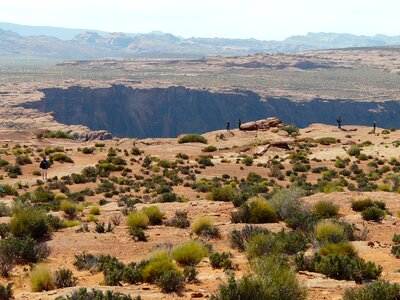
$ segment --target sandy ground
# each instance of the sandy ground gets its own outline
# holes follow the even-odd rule
[[[64,229],[54,232],[48,242],[52,250],[50,256],[45,262],[53,271],[62,267],[70,268],[78,279],[78,287],[94,287],[102,289],[111,289],[133,295],[140,295],[145,299],[191,299],[197,294],[208,298],[226,278],[222,270],[213,270],[206,257],[199,265],[199,283],[186,285],[184,292],[180,295],[161,293],[158,287],[146,284],[111,287],[100,286],[103,277],[101,273],[93,274],[88,271],[78,271],[73,265],[75,254],[85,251],[95,254],[111,254],[124,262],[139,261],[148,255],[155,246],[166,243],[174,245],[194,237],[190,229],[179,229],[163,225],[151,226],[146,231],[148,242],[135,242],[129,235],[124,221],[125,217],[121,215],[121,225],[116,227],[112,233],[99,234],[94,232],[94,223],[89,223],[90,233],[76,233],[77,227]],[[399,219],[396,214],[400,209],[400,195],[392,192],[356,192],[346,191],[327,194],[319,193],[304,198],[304,202],[311,205],[322,199],[329,200],[340,205],[340,217],[354,224],[359,228],[366,225],[370,233],[368,240],[353,242],[360,256],[381,265],[383,269],[382,278],[394,282],[400,282],[400,261],[390,254],[393,233],[398,233]],[[197,179],[206,178],[228,174],[239,179],[244,178],[251,172],[255,172],[268,179],[270,170],[262,165],[274,156],[285,159],[288,155],[287,150],[271,149],[255,159],[253,167],[235,163],[241,154],[252,155],[267,142],[286,141],[291,145],[296,140],[281,132],[242,132],[233,130],[231,135],[222,130],[204,134],[211,144],[221,150],[212,153],[215,166],[200,170]],[[388,135],[378,134],[374,135],[370,134],[370,128],[358,126],[345,126],[342,131],[334,127],[320,124],[314,124],[302,130],[299,138],[308,138],[335,137],[342,142],[328,146],[319,145],[311,149],[310,158],[319,158],[320,162],[312,162],[312,167],[324,165],[332,169],[336,158],[348,156],[345,151],[350,144],[368,140],[374,144],[364,148],[363,152],[387,160],[399,157],[398,150],[391,142],[400,140],[400,132],[392,132]],[[228,235],[234,229],[245,225],[231,223],[230,214],[235,209],[231,203],[217,202],[206,200],[206,194],[196,192],[189,187],[177,186],[174,191],[189,201],[185,203],[161,203],[156,205],[165,213],[166,219],[170,219],[178,209],[188,211],[191,221],[200,216],[210,216],[221,231],[221,238],[211,241],[214,249],[220,251],[232,251],[234,263],[238,265],[237,275],[245,274],[249,269],[245,255],[229,247]],[[55,163],[49,170],[49,177],[56,176],[60,177],[80,172],[84,167],[94,165],[101,159],[106,157],[107,151],[96,150],[93,154],[86,155],[76,149],[94,145],[94,142],[86,142],[48,139],[38,140],[33,132],[25,131],[14,132],[3,130],[0,134],[0,149],[11,149],[17,144],[28,146],[33,149],[58,146],[64,147],[74,163]],[[195,158],[202,154],[203,144],[178,144],[176,139],[148,139],[136,141],[136,145],[148,155],[171,160],[179,153],[189,154],[189,164],[195,164]],[[302,283],[308,287],[308,299],[341,299],[345,288],[356,286],[354,282],[332,280],[318,273],[302,272],[297,275]],[[14,287],[16,299],[51,299],[71,292],[72,288],[40,293],[31,293],[29,285],[29,266],[18,266],[13,272],[10,281],[14,282]],[[384,201],[391,214],[380,223],[363,221],[360,214],[350,209],[353,200],[367,197]],[[23,166],[23,175],[15,179],[9,179],[4,171],[0,171],[4,177],[0,184],[23,185],[27,191],[33,190],[38,178],[31,173],[38,168],[38,161],[32,164]],[[117,204],[118,197],[109,198],[109,203],[101,207],[100,222],[109,222],[115,214],[122,214]],[[124,150],[133,148],[133,139],[113,139],[105,142],[105,149],[112,147]],[[88,187],[95,188],[98,184],[90,183],[70,186],[71,191],[79,191]],[[260,225],[274,231],[278,231],[287,227],[282,223]],[[94,203],[105,197],[102,195],[86,197],[85,202]],[[129,163],[134,174],[140,174],[140,166],[136,163]],[[316,182],[321,175],[309,173],[309,181]],[[12,197],[6,196],[0,201],[11,205],[13,201]],[[11,161],[14,156],[0,152],[0,157]],[[87,207],[79,217],[84,221],[89,211]],[[292,167],[286,159],[283,163],[286,171]],[[225,134],[226,140],[215,139],[221,133]],[[277,182],[283,187],[290,183],[285,180]],[[0,222],[9,222],[10,217],[2,217]],[[360,166],[367,170],[367,162],[361,162]],[[231,161],[227,164],[220,161],[224,159]],[[0,282],[4,283],[9,281],[2,278]],[[124,157],[123,151],[118,154]],[[136,206],[141,209],[142,203]],[[382,129],[376,131],[381,134]]]

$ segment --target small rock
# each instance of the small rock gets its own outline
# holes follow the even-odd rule
[[[191,294],[191,298],[200,298],[204,297],[203,293],[199,292],[195,292]]]

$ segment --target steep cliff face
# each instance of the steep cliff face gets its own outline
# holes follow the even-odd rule
[[[114,136],[127,137],[174,137],[182,133],[201,133],[223,128],[229,120],[234,128],[239,117],[244,122],[260,119],[270,116],[276,116],[280,118],[286,123],[292,123],[298,126],[303,127],[316,122],[330,124],[336,124],[336,117],[340,115],[344,124],[371,125],[374,120],[382,127],[400,127],[400,120],[397,116],[400,112],[400,103],[395,101],[381,102],[360,102],[340,100],[329,100],[317,99],[307,102],[273,98],[262,101],[259,95],[250,91],[233,91],[229,93],[214,93],[204,90],[194,90],[181,87],[138,89],[119,85],[115,85],[109,88],[92,88],[72,87],[65,89],[52,88],[42,90],[46,96],[39,101],[23,104],[27,108],[34,108],[44,112],[52,112],[56,121],[69,125],[81,124],[87,126],[93,130],[109,130]]]
[[[64,89],[43,89],[45,96],[40,102],[26,103],[24,107],[35,108],[43,112],[52,112],[56,120],[62,123],[70,125],[77,124],[83,124],[94,130],[108,130],[115,136],[142,137],[174,137],[182,133],[200,133],[225,127],[227,120],[231,120],[232,124],[239,118],[248,120],[264,118],[263,105],[258,95],[251,92],[223,93],[213,93],[201,90],[193,90],[181,87],[142,89],[136,89],[118,85],[108,88],[99,88],[95,89],[75,87]]]

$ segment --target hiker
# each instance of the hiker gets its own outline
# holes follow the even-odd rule
[[[341,121],[342,121],[340,116],[337,118],[338,128],[341,129]]]
[[[238,119],[238,128],[240,131],[241,127],[241,119]]]
[[[377,133],[376,132],[376,123],[374,120],[373,125],[373,134]]]
[[[41,162],[39,166],[41,171],[42,178],[43,180],[47,180],[47,170],[49,167],[49,163],[46,159],[46,157],[44,157],[44,158]]]
[[[226,130],[229,131],[230,131],[230,122],[228,121],[226,126]]]

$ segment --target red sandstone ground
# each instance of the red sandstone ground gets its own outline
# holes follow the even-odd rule
[[[206,258],[199,265],[199,284],[187,284],[182,295],[161,293],[158,287],[146,284],[109,287],[99,285],[103,278],[101,273],[92,274],[88,271],[78,271],[73,265],[75,254],[85,251],[95,254],[110,254],[124,262],[137,261],[147,256],[154,246],[165,243],[177,244],[192,237],[191,229],[179,229],[163,225],[151,226],[145,231],[149,238],[148,242],[135,242],[129,235],[124,220],[123,216],[121,224],[111,233],[99,234],[94,232],[94,223],[89,223],[90,233],[77,233],[75,228],[62,229],[53,233],[49,242],[52,252],[45,262],[53,271],[62,267],[69,267],[78,278],[78,287],[94,287],[102,289],[108,289],[141,296],[145,299],[191,299],[196,292],[208,298],[226,278],[222,270],[213,270]],[[360,227],[366,225],[370,233],[368,241],[352,242],[362,258],[372,261],[383,266],[382,278],[394,282],[400,282],[400,261],[390,253],[392,235],[399,232],[400,219],[397,214],[400,209],[400,195],[392,192],[346,192],[318,193],[303,199],[307,203],[312,204],[321,199],[329,200],[340,205],[340,217]],[[270,149],[263,155],[255,159],[253,167],[235,163],[240,154],[253,154],[266,142],[286,140],[290,143],[296,140],[281,131],[275,133],[271,130],[264,132],[241,132],[233,129],[232,134],[222,131],[218,131],[205,134],[210,144],[222,150],[212,153],[215,166],[207,168],[198,175],[197,179],[218,176],[225,174],[245,178],[252,170],[264,177],[269,178],[269,168],[257,167],[257,163],[263,163],[273,156],[286,157],[288,151],[277,149]],[[336,157],[347,157],[345,150],[353,142],[358,143],[368,140],[374,145],[364,148],[363,152],[387,160],[393,157],[399,158],[399,150],[391,143],[400,139],[400,132],[396,131],[386,135],[381,134],[382,129],[377,129],[378,135],[370,134],[371,128],[356,126],[346,126],[343,130],[319,124],[314,124],[302,130],[299,138],[309,138],[334,137],[342,140],[338,144],[327,146],[319,145],[311,150],[311,157],[322,159],[318,164],[332,168]],[[104,151],[96,151],[92,154],[86,155],[76,149],[93,146],[95,142],[87,142],[51,139],[37,139],[35,131],[0,131],[0,149],[10,149],[17,144],[29,146],[34,149],[50,146],[62,146],[67,149],[66,153],[74,160],[73,164],[56,162],[49,171],[49,177],[62,176],[80,172],[84,167],[94,165],[101,159],[105,159],[108,147],[131,150],[134,141],[130,139],[117,139],[105,141]],[[176,193],[188,199],[187,203],[163,203],[157,204],[166,214],[167,219],[171,218],[177,209],[188,211],[191,220],[200,216],[211,216],[222,233],[221,239],[211,240],[214,249],[220,251],[232,251],[233,261],[240,267],[236,274],[240,275],[249,271],[245,254],[229,248],[228,235],[234,228],[241,228],[245,224],[233,224],[230,220],[230,213],[235,209],[231,203],[210,201],[205,199],[206,194],[197,192],[188,187],[179,186],[174,189]],[[203,144],[178,144],[176,139],[147,139],[134,142],[145,154],[172,161],[177,153],[187,153],[190,157],[190,163],[194,163],[195,158],[202,153]],[[298,276],[303,284],[308,288],[308,299],[341,299],[344,291],[348,287],[356,286],[354,282],[332,280],[318,273],[302,272]],[[1,279],[1,283],[13,281],[16,299],[53,299],[57,296],[67,294],[76,288],[70,288],[40,293],[31,293],[29,285],[29,266],[18,266],[9,280]],[[387,217],[380,223],[363,221],[360,214],[351,210],[351,201],[366,197],[384,201],[392,215]],[[0,183],[13,185],[20,183],[27,186],[28,191],[34,189],[37,178],[31,173],[38,168],[38,161],[31,165],[23,166],[23,175],[15,179],[7,178],[6,172],[0,171],[5,177]],[[100,222],[109,222],[112,215],[121,213],[114,196],[109,203],[101,207]],[[287,226],[283,222],[260,225],[277,232]],[[71,185],[71,191],[79,191],[87,187],[94,188],[97,184],[89,184]],[[85,202],[94,203],[105,197],[101,194],[85,198]],[[10,195],[0,199],[10,205],[14,202]],[[140,172],[137,163],[130,166],[136,175]],[[0,158],[12,160],[14,156],[1,154]],[[310,174],[309,180],[316,182],[318,175]],[[277,181],[283,187],[289,184],[289,180]],[[218,134],[225,134],[226,140],[215,139]],[[88,212],[86,208],[80,217],[84,220]],[[2,217],[0,222],[9,222],[10,217]],[[285,170],[292,167],[285,160]],[[229,163],[221,163],[222,158],[229,160]],[[361,162],[361,166],[367,170],[366,163]]]

